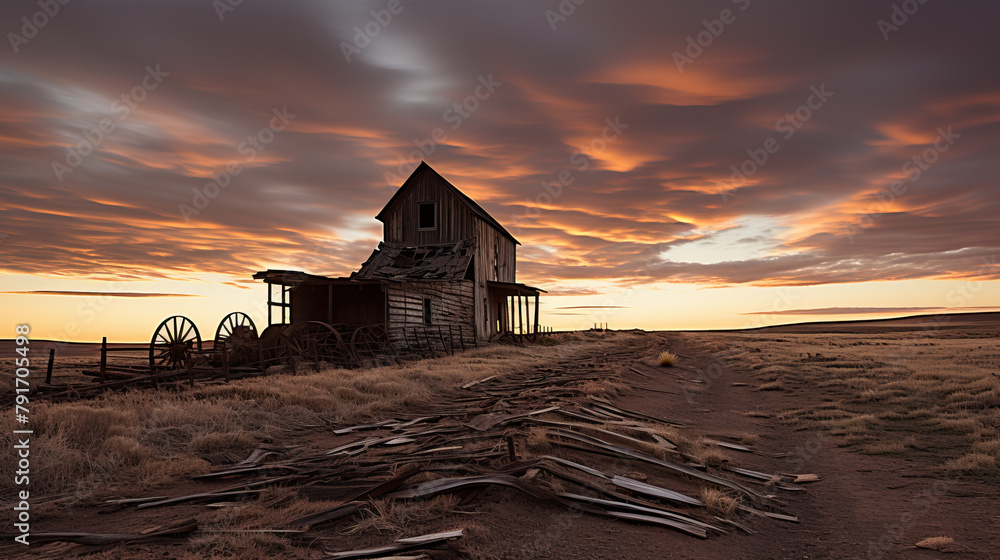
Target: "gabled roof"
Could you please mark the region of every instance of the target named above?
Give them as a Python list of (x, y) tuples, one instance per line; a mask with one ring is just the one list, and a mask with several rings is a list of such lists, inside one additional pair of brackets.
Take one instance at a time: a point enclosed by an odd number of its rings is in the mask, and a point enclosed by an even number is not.
[(470, 208), (473, 212), (488, 223), (495, 229), (516, 244), (521, 245), (506, 229), (477, 203), (458, 189), (422, 160), (419, 165), (390, 199), (375, 218), (384, 223), (384, 219), (390, 208), (400, 201), (413, 186), (415, 182), (415, 177), (424, 172), (431, 173), (444, 184), (447, 189)]
[(368, 259), (357, 272), (352, 273), (351, 280), (379, 279), (403, 281), (420, 280), (463, 280), (471, 263), (475, 248), (475, 239), (467, 239), (456, 243), (411, 246), (381, 242)]

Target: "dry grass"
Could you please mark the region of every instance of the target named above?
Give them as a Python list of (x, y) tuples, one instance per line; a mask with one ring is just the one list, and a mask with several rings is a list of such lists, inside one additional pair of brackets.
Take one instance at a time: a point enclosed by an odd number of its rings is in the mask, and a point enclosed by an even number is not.
[(732, 516), (736, 511), (739, 505), (739, 500), (723, 491), (716, 488), (704, 487), (701, 491), (700, 499), (705, 505), (709, 512), (720, 517), (726, 518)]
[[(36, 403), (32, 408), (35, 433), (32, 440), (33, 467), (38, 469), (32, 478), (33, 496), (67, 494), (69, 502), (110, 497), (136, 497), (177, 477), (208, 471), (208, 460), (224, 454), (236, 460), (260, 444), (275, 441), (303, 425), (324, 423), (321, 418), (338, 425), (359, 423), (390, 416), (409, 407), (430, 403), (469, 381), (552, 363), (558, 359), (603, 351), (640, 335), (611, 332), (597, 339), (564, 334), (546, 338), (560, 343), (547, 347), (492, 345), (433, 360), (417, 361), (398, 366), (359, 370), (332, 369), (299, 375), (276, 375), (175, 391), (135, 390), (72, 403)], [(0, 419), (0, 446), (8, 448), (12, 445), (13, 416)], [(14, 496), (13, 476), (0, 483), (0, 501), (9, 502)], [(1, 454), (0, 470), (14, 472), (14, 454)]]
[(912, 445), (902, 441), (891, 441), (887, 442), (878, 442), (862, 446), (859, 450), (863, 453), (873, 455), (900, 455), (905, 453)]
[(545, 429), (540, 427), (532, 427), (529, 431), (525, 439), (525, 443), (528, 449), (538, 452), (545, 453), (549, 452), (553, 447), (549, 439), (546, 434), (547, 433)]
[(586, 395), (603, 396), (612, 396), (622, 394), (630, 390), (630, 386), (614, 379), (606, 378), (598, 380), (588, 380), (579, 385), (580, 391)]
[(668, 351), (663, 351), (657, 356), (657, 361), (660, 366), (667, 367), (672, 367), (676, 365), (679, 356)]
[(706, 444), (699, 441), (695, 445), (687, 454), (690, 459), (707, 466), (718, 467), (726, 463), (732, 463), (730, 455), (725, 452), (721, 447), (713, 444)]
[(445, 494), (429, 500), (397, 501), (390, 498), (373, 500), (369, 504), (363, 517), (344, 531), (345, 535), (370, 532), (384, 533), (400, 533), (406, 528), (438, 519), (453, 512), (460, 501), (459, 497), (453, 494)]
[(985, 453), (975, 452), (970, 452), (958, 458), (947, 461), (943, 466), (943, 469), (949, 472), (968, 474), (991, 474), (995, 473), (998, 467), (997, 457)]
[(1000, 459), (1000, 439), (991, 439), (974, 443), (971, 447), (972, 451), (992, 456), (996, 458)]
[(782, 333), (778, 336), (763, 338), (762, 334), (700, 334), (742, 362), (760, 390), (785, 390), (807, 385), (820, 388), (833, 402), (777, 414), (780, 419), (796, 424), (817, 423), (844, 437), (843, 442), (869, 454), (905, 454), (917, 449), (934, 449), (935, 444), (918, 444), (904, 432), (920, 438), (951, 437), (946, 448), (951, 449), (953, 438), (965, 438), (970, 449), (960, 451), (942, 466), (947, 471), (997, 475), (1000, 443), (1000, 379), (993, 375), (1000, 367), (1000, 341), (994, 337), (984, 337), (981, 330), (957, 330), (938, 333), (913, 332), (813, 334)]
[(771, 382), (765, 383), (759, 386), (756, 390), (763, 391), (781, 391), (785, 390), (784, 385), (779, 381), (773, 381)]
[(332, 501), (312, 501), (298, 500), (294, 491), (287, 488), (271, 488), (264, 491), (258, 500), (242, 505), (235, 505), (213, 512), (208, 518), (203, 520), (200, 534), (190, 542), (191, 552), (182, 558), (222, 558), (242, 560), (265, 558), (286, 558), (299, 557), (291, 540), (275, 535), (265, 533), (243, 532), (265, 529), (285, 528), (285, 524), (290, 520), (329, 509), (339, 503)]

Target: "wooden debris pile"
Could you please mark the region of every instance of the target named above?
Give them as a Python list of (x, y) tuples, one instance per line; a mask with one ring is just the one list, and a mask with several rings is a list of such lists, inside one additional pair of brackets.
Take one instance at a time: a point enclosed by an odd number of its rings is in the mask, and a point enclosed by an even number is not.
[[(783, 511), (774, 491), (804, 491), (799, 482), (813, 482), (815, 475), (768, 473), (724, 464), (718, 467), (705, 466), (687, 450), (689, 442), (668, 436), (683, 429), (683, 423), (629, 409), (608, 399), (583, 393), (588, 382), (621, 377), (610, 367), (571, 363), (501, 379), (491, 377), (466, 384), (452, 404), (417, 416), (400, 417), (358, 426), (330, 428), (333, 435), (351, 440), (323, 452), (305, 452), (300, 449), (258, 449), (246, 459), (194, 478), (199, 481), (232, 482), (213, 491), (165, 498), (161, 496), (116, 502), (115, 507), (159, 508), (184, 504), (212, 504), (255, 499), (266, 487), (281, 486), (292, 488), (304, 500), (337, 500), (338, 505), (267, 529), (273, 534), (324, 545), (330, 559), (366, 558), (437, 546), (462, 536), (461, 529), (409, 539), (399, 539), (379, 548), (336, 552), (337, 522), (366, 513), (375, 499), (426, 500), (445, 493), (459, 497), (459, 507), (473, 507), (476, 501), (489, 500), (488, 488), (511, 489), (555, 507), (615, 520), (654, 525), (702, 539), (736, 529), (751, 534), (746, 518), (756, 516), (797, 523), (797, 517)], [(743, 514), (738, 519), (715, 515), (699, 496), (702, 488), (718, 489), (734, 500)], [(750, 446), (710, 440), (702, 442), (754, 456)]]

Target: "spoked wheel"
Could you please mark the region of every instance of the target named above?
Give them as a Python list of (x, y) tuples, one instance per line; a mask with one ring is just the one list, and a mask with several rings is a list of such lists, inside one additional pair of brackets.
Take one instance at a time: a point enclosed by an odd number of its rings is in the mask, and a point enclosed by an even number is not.
[(149, 357), (151, 370), (162, 369), (175, 369), (185, 365), (189, 357), (189, 351), (193, 349), (202, 350), (202, 343), (199, 331), (194, 323), (186, 317), (177, 315), (169, 317), (162, 322), (154, 332), (150, 345)]
[(264, 361), (269, 364), (280, 363), (285, 363), (288, 361), (287, 348), (281, 335), (284, 330), (292, 328), (286, 324), (273, 324), (264, 329), (260, 336), (260, 342)]
[(376, 366), (383, 360), (388, 366), (390, 359), (386, 354), (386, 346), (388, 342), (388, 337), (382, 324), (374, 324), (361, 327), (353, 331), (351, 338), (351, 347), (360, 365), (364, 366), (366, 363), (373, 362)]
[(338, 331), (330, 325), (319, 321), (310, 321), (294, 325), (282, 332), (281, 337), (285, 344), (288, 357), (293, 361), (311, 361), (317, 364), (323, 360), (341, 366), (351, 365), (352, 360), (349, 351)]
[(255, 358), (257, 351), (257, 345), (258, 333), (255, 325), (249, 316), (241, 312), (234, 312), (225, 316), (218, 326), (214, 340), (217, 346), (224, 341), (231, 365), (242, 365), (250, 362)]

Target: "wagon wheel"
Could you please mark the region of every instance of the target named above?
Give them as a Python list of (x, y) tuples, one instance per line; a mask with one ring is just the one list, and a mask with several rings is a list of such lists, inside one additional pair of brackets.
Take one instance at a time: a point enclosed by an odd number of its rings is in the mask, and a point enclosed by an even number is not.
[(257, 351), (257, 344), (258, 334), (255, 325), (249, 316), (241, 312), (234, 312), (225, 316), (218, 326), (215, 337), (215, 346), (219, 347), (221, 343), (225, 343), (230, 365), (242, 365), (254, 359)]
[(357, 357), (360, 364), (366, 359), (372, 359), (377, 365), (380, 357), (388, 364), (390, 360), (385, 354), (385, 345), (388, 339), (385, 329), (381, 324), (374, 324), (361, 327), (354, 331), (351, 336), (350, 346)]
[(318, 362), (325, 361), (342, 366), (350, 365), (353, 361), (349, 351), (338, 331), (330, 325), (319, 321), (310, 321), (295, 325), (282, 332), (281, 337), (284, 343), (289, 358), (293, 360)]
[(282, 332), (291, 327), (286, 324), (273, 324), (264, 329), (259, 338), (259, 342), (263, 356), (265, 362), (283, 363), (287, 361), (287, 349), (281, 337)]
[(227, 341), (231, 344), (249, 341), (255, 341), (258, 337), (257, 329), (251, 318), (243, 312), (234, 312), (225, 316), (218, 326), (215, 336), (215, 341)]
[(189, 351), (194, 348), (200, 351), (202, 347), (200, 334), (195, 324), (189, 319), (183, 316), (177, 315), (166, 318), (157, 328), (151, 340), (149, 356), (151, 371), (160, 368), (176, 369), (187, 361)]

